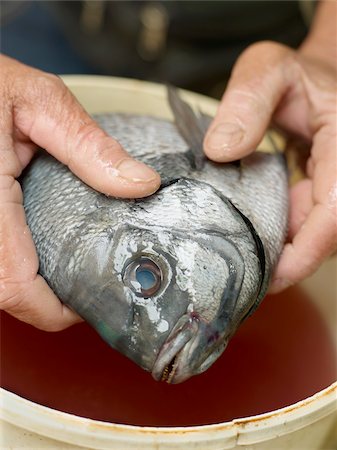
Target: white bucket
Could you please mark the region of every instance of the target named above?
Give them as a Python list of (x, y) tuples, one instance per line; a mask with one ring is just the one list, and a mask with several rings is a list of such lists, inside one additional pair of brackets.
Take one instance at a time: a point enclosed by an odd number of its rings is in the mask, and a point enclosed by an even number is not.
[[(0, 438), (1, 448), (84, 449), (140, 450), (196, 449), (209, 450), (240, 449), (288, 449), (337, 449), (336, 422), (337, 400), (337, 382), (308, 398), (289, 406), (263, 414), (212, 425), (184, 427), (144, 427), (115, 424), (88, 419), (45, 407), (25, 399), (4, 389), (0, 391), (1, 412), (0, 419)], [(112, 111), (141, 113), (170, 118), (171, 114), (166, 103), (165, 90), (160, 86), (143, 82), (103, 77), (79, 76), (65, 76), (64, 80), (90, 113)], [(310, 293), (310, 297), (322, 314), (326, 324), (337, 344), (336, 327), (336, 257), (324, 264), (318, 272), (303, 284), (303, 289)], [(188, 92), (185, 97), (192, 103), (202, 107), (203, 112), (213, 115), (217, 105), (216, 101)], [(270, 145), (266, 140), (263, 147)]]

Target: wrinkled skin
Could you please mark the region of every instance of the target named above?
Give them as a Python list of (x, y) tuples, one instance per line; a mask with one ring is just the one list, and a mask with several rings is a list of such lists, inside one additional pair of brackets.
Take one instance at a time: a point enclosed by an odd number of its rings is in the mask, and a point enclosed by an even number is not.
[[(277, 292), (298, 282), (312, 274), (320, 265), (324, 259), (337, 250), (337, 225), (336, 218), (337, 190), (336, 153), (337, 139), (336, 96), (337, 92), (336, 75), (336, 42), (331, 37), (335, 32), (336, 2), (329, 2), (330, 14), (334, 21), (334, 30), (330, 35), (328, 26), (326, 39), (319, 46), (314, 33), (298, 52), (284, 46), (269, 42), (255, 44), (242, 54), (234, 69), (231, 80), (223, 98), (217, 114), (205, 140), (205, 151), (210, 158), (219, 162), (228, 162), (250, 154), (261, 139), (266, 128), (271, 121), (278, 127), (290, 134), (301, 138), (311, 150), (305, 165), (305, 178), (294, 185), (290, 192), (289, 242), (286, 244), (274, 275), (271, 291)], [(320, 40), (324, 38), (324, 30), (314, 30)]]
[(24, 215), (22, 192), (17, 179), (28, 164), (39, 146), (63, 163), (87, 184), (106, 194), (132, 198), (145, 196), (154, 192), (159, 187), (160, 181), (158, 174), (132, 159), (115, 139), (108, 136), (89, 116), (67, 88), (59, 77), (31, 68), (0, 54), (0, 96), (1, 100), (0, 117), (0, 308), (17, 318), (43, 330), (58, 331), (82, 320), (78, 315), (62, 304), (38, 272), (39, 263), (34, 244)]

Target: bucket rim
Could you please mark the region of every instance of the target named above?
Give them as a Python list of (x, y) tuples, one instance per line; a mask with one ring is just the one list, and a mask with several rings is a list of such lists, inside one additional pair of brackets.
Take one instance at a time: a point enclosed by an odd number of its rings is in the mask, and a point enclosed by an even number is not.
[[(209, 440), (212, 432), (212, 440), (220, 441), (223, 449), (232, 444), (249, 445), (271, 439), (276, 436), (281, 436), (308, 426), (330, 415), (336, 413), (337, 409), (337, 381), (313, 395), (288, 406), (258, 415), (234, 419), (232, 421), (213, 424), (184, 427), (146, 427), (105, 422), (74, 415), (47, 407), (24, 398), (3, 388), (0, 388), (0, 420), (23, 429), (55, 440), (97, 449), (107, 448), (112, 443), (126, 444), (130, 442), (130, 448), (141, 448), (141, 443), (158, 442), (160, 436), (160, 443), (197, 442), (202, 444)], [(73, 91), (95, 87), (126, 91), (133, 94), (139, 93), (156, 97), (162, 102), (166, 95), (165, 87), (160, 84), (144, 81), (106, 76), (86, 75), (66, 75), (61, 77), (67, 86)], [(187, 91), (183, 91), (185, 96), (193, 104), (197, 106), (201, 104), (203, 113), (213, 114), (217, 107), (218, 101), (205, 96)], [(170, 111), (163, 108), (158, 113), (159, 117), (170, 118)], [(259, 147), (269, 146), (270, 142), (264, 139)], [(85, 105), (88, 111), (92, 112), (90, 106)], [(111, 111), (117, 109), (111, 104)]]
[(3, 388), (0, 388), (0, 419), (11, 424), (53, 439), (79, 444), (88, 445), (88, 438), (94, 438), (94, 448), (103, 448), (100, 446), (119, 439), (126, 440), (135, 440), (139, 443), (160, 436), (162, 441), (201, 441), (211, 434), (217, 433), (221, 439), (234, 439), (242, 444), (261, 442), (274, 436), (279, 436), (308, 426), (337, 411), (337, 381), (326, 388), (305, 399), (285, 407), (258, 415), (234, 419), (232, 421), (213, 424), (184, 427), (165, 427), (141, 426), (112, 423), (86, 418), (50, 408), (26, 399)]

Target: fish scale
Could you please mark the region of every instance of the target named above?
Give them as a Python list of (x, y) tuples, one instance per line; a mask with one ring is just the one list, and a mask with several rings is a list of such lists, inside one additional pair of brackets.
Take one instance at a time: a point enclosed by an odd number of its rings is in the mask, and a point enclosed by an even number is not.
[[(94, 116), (98, 123), (124, 146), (130, 154), (153, 167), (162, 176), (162, 185), (158, 192), (148, 198), (132, 200), (117, 199), (100, 194), (83, 183), (64, 166), (42, 151), (28, 167), (21, 180), (26, 214), (40, 261), (39, 271), (61, 300), (91, 324), (109, 345), (124, 354), (153, 375), (155, 379), (178, 383), (207, 369), (220, 355), (240, 324), (258, 305), (263, 298), (284, 243), (287, 224), (287, 173), (282, 155), (257, 152), (236, 164), (216, 164), (206, 160), (201, 152), (204, 123), (180, 98), (176, 91), (171, 89), (169, 99), (179, 129), (171, 122), (153, 117), (112, 113)], [(188, 130), (194, 130), (194, 136), (188, 136)]]

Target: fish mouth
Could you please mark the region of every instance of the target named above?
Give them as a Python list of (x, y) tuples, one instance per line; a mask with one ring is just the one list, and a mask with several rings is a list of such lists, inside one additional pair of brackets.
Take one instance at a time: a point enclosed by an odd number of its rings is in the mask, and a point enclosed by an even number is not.
[(186, 376), (182, 373), (177, 373), (180, 367), (186, 365), (182, 362), (186, 357), (193, 346), (193, 343), (198, 334), (199, 326), (198, 321), (195, 317), (183, 316), (178, 322), (163, 345), (157, 357), (152, 370), (152, 375), (155, 380), (160, 381), (165, 381), (168, 383), (178, 383), (189, 377), (190, 375)]

